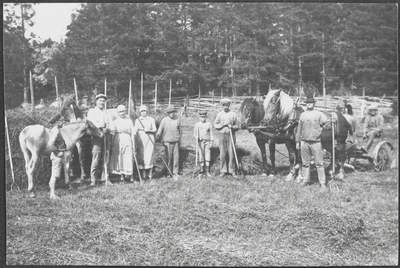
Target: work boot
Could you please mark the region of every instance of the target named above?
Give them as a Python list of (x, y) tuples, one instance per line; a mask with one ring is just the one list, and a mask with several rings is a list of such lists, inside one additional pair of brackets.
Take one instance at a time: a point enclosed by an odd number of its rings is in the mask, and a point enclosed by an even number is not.
[(301, 186), (306, 186), (310, 185), (310, 167), (304, 167), (304, 165), (302, 170), (303, 172), (303, 181), (301, 182)]
[(92, 177), (91, 176), (91, 181), (90, 186), (95, 186), (96, 184), (96, 178)]
[(207, 174), (206, 172), (207, 177), (211, 178), (212, 176), (210, 172), (210, 166), (207, 166)]
[(320, 191), (323, 192), (328, 192), (329, 190), (329, 189), (325, 184), (321, 184), (321, 186)]
[(318, 166), (317, 169), (318, 179), (321, 185), (325, 185), (326, 183), (325, 173), (325, 169), (324, 166)]

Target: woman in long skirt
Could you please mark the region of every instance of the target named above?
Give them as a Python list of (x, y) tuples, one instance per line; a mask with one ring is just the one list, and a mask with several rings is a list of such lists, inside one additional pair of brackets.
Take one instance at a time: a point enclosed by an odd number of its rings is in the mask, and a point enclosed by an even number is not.
[(154, 160), (154, 152), (155, 140), (154, 135), (157, 131), (155, 123), (155, 120), (151, 117), (147, 115), (147, 106), (143, 105), (139, 107), (141, 116), (136, 119), (135, 123), (135, 127), (138, 131), (137, 147), (138, 151), (138, 165), (141, 172), (143, 178), (146, 178), (146, 171), (148, 171), (148, 178), (151, 179), (152, 177), (152, 172)]
[(133, 178), (133, 157), (136, 150), (135, 141), (135, 136), (137, 131), (133, 124), (132, 120), (126, 115), (126, 107), (122, 105), (117, 106), (118, 116), (114, 121), (116, 132), (114, 136), (114, 141), (113, 143), (109, 166), (111, 173), (120, 175), (123, 182), (126, 176), (131, 176), (131, 182)]

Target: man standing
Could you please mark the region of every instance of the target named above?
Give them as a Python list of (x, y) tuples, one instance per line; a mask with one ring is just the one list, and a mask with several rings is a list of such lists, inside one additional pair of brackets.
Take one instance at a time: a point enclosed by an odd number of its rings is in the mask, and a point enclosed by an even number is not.
[(178, 180), (179, 176), (178, 171), (179, 173), (179, 145), (181, 137), (181, 128), (180, 121), (175, 115), (176, 111), (174, 105), (169, 105), (166, 110), (168, 115), (161, 120), (159, 128), (156, 134), (156, 140), (162, 140), (164, 144), (167, 160), (169, 170), (172, 172), (174, 180)]
[(315, 101), (313, 97), (307, 97), (306, 102), (307, 110), (300, 115), (298, 129), (296, 135), (296, 149), (301, 149), (302, 169), (304, 178), (302, 184), (304, 186), (310, 185), (310, 167), (312, 155), (317, 168), (318, 178), (321, 185), (321, 191), (327, 191), (324, 165), (323, 162), (323, 151), (321, 141), (321, 135), (323, 127), (328, 123), (328, 120), (323, 113), (314, 109)]
[[(236, 114), (232, 111), (230, 111), (230, 100), (225, 98), (220, 101), (223, 107), (223, 111), (220, 111), (217, 115), (214, 124), (215, 128), (219, 131), (219, 139), (220, 161), (220, 173), (219, 178), (230, 174), (234, 177), (236, 177), (235, 170), (235, 157), (234, 153), (235, 139), (235, 131), (239, 129), (237, 125), (237, 119)], [(229, 156), (228, 161), (229, 164), (227, 166), (227, 156)]]
[(377, 113), (378, 108), (377, 105), (372, 104), (369, 108), (368, 114), (365, 118), (365, 120), (363, 126), (363, 139), (367, 139), (368, 138), (367, 144), (364, 149), (366, 153), (372, 145), (375, 138), (382, 136), (384, 120), (383, 116)]
[[(115, 127), (111, 118), (106, 111), (105, 107), (107, 96), (103, 94), (98, 94), (95, 99), (96, 99), (96, 106), (88, 111), (87, 118), (89, 120), (98, 128), (102, 130), (105, 135), (105, 138), (101, 138), (92, 136), (92, 150), (91, 177), (91, 187), (96, 185), (97, 176), (101, 174), (102, 167), (108, 164), (112, 139), (115, 131)], [(108, 174), (104, 174), (105, 179), (109, 185), (113, 185), (108, 179)], [(106, 157), (101, 161), (104, 150), (106, 150)], [(104, 139), (107, 142), (104, 145)]]

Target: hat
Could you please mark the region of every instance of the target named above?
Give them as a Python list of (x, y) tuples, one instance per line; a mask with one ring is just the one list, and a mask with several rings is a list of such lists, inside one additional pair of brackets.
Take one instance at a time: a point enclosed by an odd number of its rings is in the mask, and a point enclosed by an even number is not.
[(199, 115), (207, 115), (207, 111), (201, 111), (200, 110)]
[(221, 100), (221, 101), (222, 106), (224, 104), (230, 104), (231, 101), (229, 100), (231, 99), (225, 98)]
[(315, 103), (315, 100), (313, 96), (310, 96), (306, 98), (305, 103)]
[(167, 113), (175, 112), (176, 111), (174, 105), (170, 105), (168, 106), (166, 112), (167, 110)]
[(103, 99), (107, 100), (107, 96), (104, 94), (98, 94), (98, 96), (97, 94), (95, 98), (96, 100), (100, 98), (105, 98)]
[(368, 110), (378, 110), (378, 106), (375, 104), (373, 104), (369, 106)]
[(117, 109), (118, 112), (122, 111), (126, 111), (126, 107), (123, 105), (119, 105), (118, 104)]
[(146, 105), (141, 105), (139, 109), (140, 112), (145, 111), (149, 110), (148, 109)]

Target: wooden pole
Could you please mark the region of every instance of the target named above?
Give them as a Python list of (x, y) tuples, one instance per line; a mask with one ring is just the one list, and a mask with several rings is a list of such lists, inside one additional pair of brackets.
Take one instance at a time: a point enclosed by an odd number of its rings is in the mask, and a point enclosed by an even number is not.
[(13, 182), (11, 188), (12, 190), (12, 187), (15, 183), (15, 177), (13, 169), (13, 164), (11, 150), (9, 134), (8, 128), (7, 117), (5, 114), (5, 128), (7, 137), (7, 141), (9, 154), (9, 158), (11, 170)]
[(79, 102), (78, 99), (78, 92), (77, 87), (76, 80), (77, 79), (73, 78), (74, 82), (74, 86), (75, 94), (76, 102), (77, 106)]
[(364, 117), (365, 100), (365, 87), (363, 87), (363, 95), (362, 99), (361, 112), (361, 117)]
[(31, 71), (29, 72), (30, 76), (30, 83), (31, 99), (31, 103), (32, 105), (31, 110), (32, 114), (35, 110), (34, 95), (33, 83), (32, 78), (32, 73)]
[(334, 178), (335, 170), (335, 132), (334, 121), (333, 112), (332, 115), (331, 119), (332, 123), (332, 178)]
[[(108, 134), (104, 134), (104, 142), (103, 159), (104, 164), (103, 166), (104, 168), (102, 173), (102, 177), (105, 178), (105, 187), (107, 188), (108, 183), (108, 179), (107, 172), (108, 174), (107, 165), (107, 140), (106, 135)], [(107, 82), (105, 77), (104, 88), (104, 93), (107, 97)], [(105, 111), (106, 109), (106, 103), (105, 105)]]
[(141, 73), (141, 105), (143, 105), (143, 73)]
[(215, 89), (213, 89), (212, 94), (212, 109), (214, 109), (214, 101)]
[(170, 83), (169, 98), (169, 106), (171, 103), (171, 99), (172, 85), (172, 79), (170, 79)]
[[(105, 77), (104, 88), (104, 93), (107, 97), (107, 81)], [(106, 103), (105, 105), (105, 110), (106, 108)]]
[(201, 102), (201, 94), (200, 83), (199, 85), (199, 93), (198, 100), (199, 98), (198, 105), (198, 112), (200, 110)]
[(129, 86), (129, 90), (128, 105), (128, 114), (130, 118), (131, 115), (131, 105), (132, 91), (131, 84), (132, 80), (130, 78)]
[(323, 53), (323, 69), (322, 73), (323, 77), (323, 91), (324, 103), (324, 107), (326, 111), (326, 95), (325, 78), (325, 72), (324, 55), (324, 33), (322, 33), (322, 37)]
[(157, 109), (157, 81), (155, 84), (155, 93), (154, 108), (154, 112), (156, 115)]
[(57, 81), (57, 77), (55, 75), (55, 80), (56, 96), (56, 100), (58, 104), (58, 109), (60, 112), (61, 108), (61, 101), (59, 99), (58, 85)]

